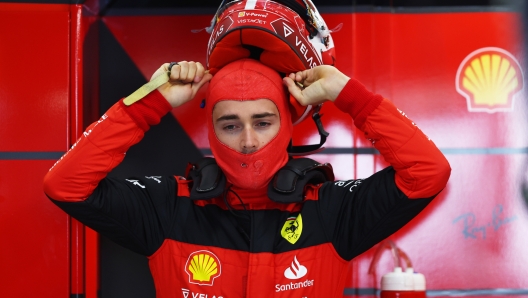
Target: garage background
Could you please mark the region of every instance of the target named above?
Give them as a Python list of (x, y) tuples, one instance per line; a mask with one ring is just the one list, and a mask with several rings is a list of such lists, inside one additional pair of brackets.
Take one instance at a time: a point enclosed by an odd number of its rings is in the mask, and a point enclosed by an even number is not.
[[(528, 297), (528, 240), (527, 109), (524, 82), (525, 57), (523, 1), (314, 1), (331, 29), (343, 24), (342, 30), (333, 34), (337, 55), (336, 66), (348, 75), (357, 78), (370, 89), (390, 99), (428, 135), (446, 155), (453, 169), (448, 186), (426, 210), (404, 228), (390, 237), (411, 258), (415, 271), (425, 274), (429, 297)], [(70, 218), (49, 202), (42, 191), (42, 178), (55, 161), (72, 145), (86, 127), (114, 103), (143, 85), (162, 63), (183, 60), (205, 61), (205, 50), (209, 37), (205, 31), (220, 1), (102, 1), (0, 1), (0, 185), (0, 228), (3, 242), (0, 246), (0, 297), (155, 297), (154, 289), (146, 259), (114, 244)], [(195, 100), (173, 111), (147, 133), (144, 140), (128, 152), (125, 161), (110, 174), (121, 178), (136, 175), (182, 175), (187, 163), (210, 153), (205, 130), (203, 112), (199, 107), (203, 92)], [(325, 150), (311, 158), (333, 164), (338, 179), (364, 178), (388, 165), (354, 128), (352, 120), (329, 103), (323, 108), (325, 128), (331, 133)], [(485, 55), (494, 55), (512, 65), (519, 88), (497, 93), (496, 98), (483, 103), (477, 94), (461, 88), (463, 77), (473, 61), (483, 61)], [(394, 265), (389, 252), (383, 253), (373, 274), (367, 273), (376, 251), (375, 247), (351, 262), (345, 297), (375, 297), (382, 275), (392, 270)], [(318, 135), (311, 122), (296, 126), (294, 144), (317, 143)], [(496, 89), (498, 77), (490, 70), (482, 84), (483, 93)]]

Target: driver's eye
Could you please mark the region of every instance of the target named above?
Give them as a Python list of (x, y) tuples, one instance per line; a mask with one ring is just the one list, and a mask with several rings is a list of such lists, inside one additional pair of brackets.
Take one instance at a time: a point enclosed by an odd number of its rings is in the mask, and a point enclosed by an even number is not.
[(265, 127), (271, 125), (269, 122), (260, 122), (256, 124), (258, 125), (257, 126), (261, 127)]

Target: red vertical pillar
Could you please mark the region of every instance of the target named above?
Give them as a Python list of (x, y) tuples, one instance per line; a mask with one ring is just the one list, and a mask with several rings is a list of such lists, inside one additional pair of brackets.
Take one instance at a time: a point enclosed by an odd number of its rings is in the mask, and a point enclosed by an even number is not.
[[(87, 124), (95, 121), (96, 115), (90, 111), (98, 110), (92, 105), (96, 103), (97, 83), (98, 59), (97, 55), (98, 47), (97, 31), (90, 27), (96, 26), (98, 7), (98, 1), (86, 1), (85, 5), (74, 5), (70, 6), (71, 20), (71, 46), (70, 50), (71, 54), (71, 96), (70, 103), (69, 144), (72, 145), (82, 134)], [(71, 297), (97, 298), (99, 287), (99, 238), (96, 232), (86, 227), (71, 217), (70, 224), (70, 234), (71, 256), (70, 277)], [(87, 41), (88, 32), (91, 33)], [(90, 62), (85, 61), (86, 57)]]
[[(71, 91), (70, 104), (70, 116), (69, 123), (68, 142), (70, 146), (79, 138), (82, 132), (82, 87), (82, 42), (84, 35), (84, 28), (82, 20), (82, 7), (77, 5), (70, 8), (71, 20), (70, 32), (71, 42), (71, 46), (70, 50), (71, 56), (70, 62), (71, 66), (71, 79), (70, 87)], [(70, 270), (70, 297), (80, 298), (85, 296), (85, 234), (84, 227), (81, 223), (70, 217), (70, 255), (71, 259)]]

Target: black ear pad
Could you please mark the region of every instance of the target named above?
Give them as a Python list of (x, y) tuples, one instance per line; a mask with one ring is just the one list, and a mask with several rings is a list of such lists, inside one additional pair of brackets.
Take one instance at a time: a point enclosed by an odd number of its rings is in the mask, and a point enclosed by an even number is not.
[(192, 180), (192, 184), (190, 197), (195, 200), (210, 199), (222, 195), (226, 184), (226, 180), (225, 176), (217, 164), (214, 158), (204, 158), (194, 164), (190, 164), (191, 168), (187, 175), (187, 179)]
[(333, 170), (330, 164), (321, 164), (309, 158), (300, 158), (296, 159), (291, 159), (284, 167), (280, 169), (274, 177), (268, 187), (268, 195), (271, 200), (280, 203), (298, 203), (303, 201), (304, 195), (304, 187), (309, 184), (313, 185), (334, 180)]

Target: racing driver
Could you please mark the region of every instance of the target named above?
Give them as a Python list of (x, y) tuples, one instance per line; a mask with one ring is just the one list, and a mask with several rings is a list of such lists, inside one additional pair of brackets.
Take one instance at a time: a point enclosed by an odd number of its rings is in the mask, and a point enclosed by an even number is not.
[[(253, 59), (241, 59), (228, 64), (212, 76), (200, 63), (182, 61), (170, 68), (170, 80), (132, 105), (126, 105), (121, 99), (96, 122), (90, 125), (79, 140), (46, 174), (43, 190), (53, 202), (76, 219), (123, 246), (147, 257), (158, 297), (212, 297), (216, 298), (253, 297), (342, 297), (349, 261), (401, 228), (427, 206), (446, 185), (450, 174), (450, 167), (445, 157), (420, 129), (388, 100), (367, 90), (358, 80), (348, 77), (333, 66), (323, 65), (281, 77), (278, 72)], [(334, 181), (331, 166), (308, 159), (290, 158), (287, 151), (292, 135), (292, 123), (288, 101), (289, 93), (303, 106), (331, 101), (338, 108), (352, 117), (355, 125), (391, 165), (365, 179)], [(214, 157), (194, 164), (186, 177), (175, 176), (165, 177), (151, 176), (120, 180), (105, 176), (122, 161), (128, 149), (141, 140), (145, 132), (165, 114), (191, 100), (200, 88), (208, 84), (205, 108), (210, 146)], [(154, 73), (153, 78), (168, 71), (168, 62)]]

